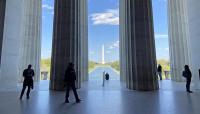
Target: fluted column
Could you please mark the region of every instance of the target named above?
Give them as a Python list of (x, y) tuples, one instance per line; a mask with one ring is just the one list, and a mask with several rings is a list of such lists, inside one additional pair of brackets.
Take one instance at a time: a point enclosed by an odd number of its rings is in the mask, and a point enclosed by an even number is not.
[(154, 33), (153, 24), (152, 5), (152, 1), (150, 0), (123, 0), (120, 7), (121, 12), (125, 12), (124, 13), (120, 13), (120, 20), (121, 18), (120, 24), (121, 40), (120, 38), (121, 54), (120, 59), (122, 64), (121, 65), (122, 72), (121, 76), (126, 77), (126, 82), (127, 88), (137, 90), (156, 90), (158, 89), (158, 85), (156, 73), (156, 59), (155, 48)]
[(5, 10), (6, 6), (5, 8), (6, 4), (6, 0), (1, 0), (0, 3), (0, 68), (1, 66), (1, 56), (2, 48), (3, 36), (4, 24), (5, 14)]
[(88, 14), (87, 8), (88, 10), (87, 0), (79, 0), (78, 2), (79, 4), (78, 9), (79, 7), (78, 13), (79, 15), (78, 16), (79, 22), (78, 27), (79, 31), (78, 33), (80, 41), (81, 42), (79, 46), (80, 49), (79, 54), (79, 60), (78, 58), (79, 62), (78, 64), (79, 68), (78, 66), (79, 70), (78, 68), (79, 74), (77, 74), (81, 77), (81, 81), (88, 81), (88, 16), (87, 12)]
[(1, 64), (0, 85), (1, 83), (0, 87), (4, 87), (3, 88), (10, 86), (17, 86), (17, 83), (20, 76), (19, 65), (20, 67), (20, 51), (22, 39), (21, 29), (22, 27), (22, 16), (23, 18), (22, 12), (23, 6), (21, 2), (21, 0), (6, 0), (5, 15), (4, 25), (3, 36), (2, 48), (1, 59)]
[(198, 90), (200, 87), (199, 75), (200, 63), (200, 52), (199, 54), (200, 46), (200, 18), (199, 20), (200, 16), (200, 1), (198, 0), (187, 0), (188, 15), (189, 31), (190, 37), (189, 35), (190, 41), (190, 45), (191, 49), (190, 54), (191, 52), (191, 68), (193, 75), (193, 79), (192, 77), (194, 84), (195, 82), (195, 84), (194, 88), (195, 86)]
[(119, 39), (120, 41), (119, 46), (120, 44), (119, 48), (120, 46), (120, 79), (122, 82), (126, 82), (126, 74), (127, 70), (126, 65), (127, 58), (125, 57), (128, 57), (124, 54), (126, 54), (126, 46), (125, 48), (126, 44), (125, 46), (126, 37), (127, 33), (126, 35), (126, 25), (127, 25), (126, 21), (126, 17), (125, 17), (127, 14), (126, 8), (127, 0), (120, 0), (120, 8), (119, 12), (120, 16), (119, 14), (120, 18), (119, 16), (120, 20), (119, 18), (120, 23), (119, 27), (120, 31), (120, 39)]
[(40, 45), (41, 22), (41, 10), (41, 0), (6, 0), (5, 15), (4, 25), (3, 38), (2, 48), (1, 59), (1, 64), (0, 81), (1, 87), (3, 86), (4, 87), (17, 86), (17, 84), (22, 78), (22, 73), (25, 67), (26, 69), (28, 64), (32, 64), (34, 69), (35, 69), (36, 74), (36, 78), (34, 79), (38, 80), (40, 78), (38, 78), (40, 73), (39, 69), (40, 67), (39, 63), (40, 59)]
[(187, 1), (185, 0), (168, 0), (168, 7), (169, 33), (169, 40), (170, 58), (171, 72), (171, 76), (172, 80), (177, 81), (183, 81), (182, 72), (184, 68), (184, 65), (189, 65), (191, 64), (190, 49), (189, 33), (188, 22), (187, 5)]
[(20, 71), (20, 76), (22, 76), (22, 71), (30, 64), (32, 64), (32, 66), (35, 71), (35, 78), (34, 76), (35, 81), (39, 81), (40, 79), (40, 67), (41, 49), (41, 33), (42, 27), (41, 29), (42, 13), (42, 5), (41, 0), (22, 0), (23, 7), (22, 30), (22, 39), (20, 51)]
[(87, 23), (86, 6), (87, 1), (85, 0), (55, 0), (54, 25), (53, 43), (52, 50), (51, 74), (50, 83), (50, 89), (55, 90), (63, 90), (64, 82), (63, 83), (64, 77), (64, 73), (66, 69), (69, 62), (71, 62), (75, 63), (75, 69), (77, 73), (77, 87), (80, 88), (81, 86), (81, 81), (86, 80), (87, 80), (87, 64), (88, 60), (87, 56)]

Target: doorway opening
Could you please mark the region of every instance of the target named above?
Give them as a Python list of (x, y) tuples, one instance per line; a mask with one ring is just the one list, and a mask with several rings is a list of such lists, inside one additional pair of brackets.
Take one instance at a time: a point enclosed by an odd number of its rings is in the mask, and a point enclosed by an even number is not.
[(163, 0), (152, 0), (153, 10), (154, 24), (155, 40), (156, 48), (157, 64), (162, 66), (162, 79), (167, 80), (171, 79), (170, 76), (170, 67), (169, 50), (169, 46), (168, 29), (167, 5), (167, 1)]
[[(89, 80), (96, 80), (100, 82), (101, 84), (103, 77), (103, 72), (108, 73), (109, 75), (109, 80), (115, 80), (119, 81), (120, 77), (119, 76), (120, 71), (119, 64), (119, 0), (100, 0), (94, 1), (88, 0), (88, 24), (89, 30), (88, 28), (89, 50), (89, 72)], [(41, 81), (47, 80), (47, 82), (50, 78), (51, 60), (52, 40), (53, 28), (54, 6), (54, 0), (51, 0), (47, 1), (43, 1), (42, 8), (43, 13), (42, 20), (42, 34), (41, 67), (41, 75), (40, 77)]]
[(41, 69), (40, 82), (41, 80), (42, 84), (45, 84), (45, 88), (46, 86), (48, 90), (49, 85), (50, 75), (51, 63), (51, 59), (52, 43), (53, 27), (54, 10), (54, 0), (43, 0), (42, 3), (42, 38), (41, 55)]
[(88, 47), (89, 57), (89, 69), (89, 83), (95, 82), (92, 84), (94, 85), (101, 86), (102, 83), (105, 86), (111, 86), (117, 87), (118, 83), (120, 83), (120, 79), (119, 50), (119, 0), (90, 0), (92, 1), (88, 1), (88, 38), (88, 43), (89, 49)]
[[(119, 0), (89, 0), (88, 3), (88, 35), (89, 43), (88, 41), (89, 51), (89, 69), (89, 81), (93, 80), (102, 81), (103, 79), (103, 72), (108, 73), (110, 77), (110, 80), (115, 80), (119, 82), (120, 78), (119, 51)], [(163, 71), (165, 71), (168, 73), (168, 76), (163, 72), (163, 79), (170, 79), (169, 72), (170, 68), (169, 63), (169, 45), (168, 40), (167, 7), (167, 2), (163, 0), (153, 0), (154, 21), (155, 35), (156, 48), (157, 58), (158, 63), (163, 66)], [(54, 0), (49, 0), (47, 1), (43, 1), (42, 8), (42, 33), (41, 68), (41, 73), (40, 80), (49, 80), (50, 78), (51, 53), (52, 47), (53, 22), (54, 12)]]

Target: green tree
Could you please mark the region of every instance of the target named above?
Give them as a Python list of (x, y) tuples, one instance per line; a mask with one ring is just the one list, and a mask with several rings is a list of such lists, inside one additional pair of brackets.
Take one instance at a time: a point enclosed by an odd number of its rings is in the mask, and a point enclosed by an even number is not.
[(164, 72), (165, 71), (170, 71), (170, 62), (167, 60), (163, 59), (159, 59), (158, 61), (157, 59), (157, 64), (160, 64), (162, 67)]
[(90, 72), (95, 69), (98, 65), (98, 63), (93, 61), (89, 61), (89, 67), (88, 65), (89, 69), (88, 67), (89, 72)]

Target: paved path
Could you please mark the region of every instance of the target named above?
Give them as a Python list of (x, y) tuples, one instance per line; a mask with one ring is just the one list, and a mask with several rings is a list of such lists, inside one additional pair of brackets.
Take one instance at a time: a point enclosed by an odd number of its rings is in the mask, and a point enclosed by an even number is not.
[(89, 74), (89, 80), (103, 80), (102, 76), (104, 71), (108, 73), (109, 73), (110, 77), (110, 80), (120, 80), (120, 78), (119, 74), (110, 67), (97, 67), (96, 69)]
[[(123, 87), (121, 83), (120, 82), (120, 78), (119, 74), (110, 67), (97, 67), (96, 69), (89, 74), (89, 81), (87, 82), (82, 83), (82, 90), (121, 90)], [(103, 73), (104, 71), (109, 73), (110, 77), (111, 78), (107, 81), (106, 79), (105, 82), (104, 86), (102, 86), (103, 84)]]

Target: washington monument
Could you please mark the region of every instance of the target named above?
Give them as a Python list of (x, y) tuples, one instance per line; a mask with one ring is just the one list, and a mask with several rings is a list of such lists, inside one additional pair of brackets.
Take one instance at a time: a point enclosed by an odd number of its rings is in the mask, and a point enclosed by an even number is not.
[(105, 54), (104, 45), (102, 45), (102, 64), (105, 64)]

